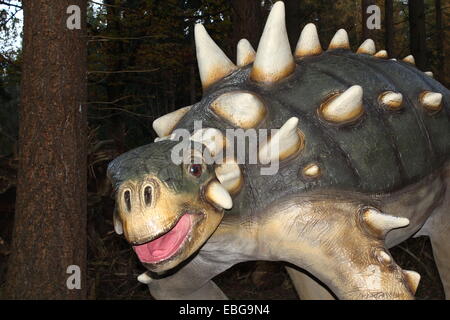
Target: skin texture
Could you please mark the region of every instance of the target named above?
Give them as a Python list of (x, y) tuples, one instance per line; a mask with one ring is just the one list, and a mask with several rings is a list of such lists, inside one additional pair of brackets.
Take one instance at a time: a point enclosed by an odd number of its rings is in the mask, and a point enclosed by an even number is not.
[[(161, 229), (144, 232), (126, 232), (127, 239), (143, 244), (169, 230), (165, 228), (175, 223), (183, 203), (189, 202), (195, 209), (216, 217), (206, 220), (203, 231), (199, 230), (192, 238), (200, 239), (168, 262), (157, 266), (147, 265), (148, 270), (160, 273), (148, 286), (155, 298), (223, 298), (224, 294), (210, 281), (213, 277), (239, 262), (251, 260), (286, 261), (309, 272), (323, 283), (340, 299), (413, 299), (417, 283), (390, 258), (388, 249), (418, 232), (431, 237), (438, 266), (448, 295), (448, 242), (444, 226), (448, 226), (448, 207), (442, 206), (449, 193), (447, 167), (450, 151), (449, 91), (409, 63), (380, 59), (364, 54), (355, 54), (343, 48), (298, 60), (292, 74), (272, 84), (257, 83), (248, 77), (253, 66), (243, 67), (208, 88), (200, 102), (193, 106), (176, 126), (193, 132), (195, 121), (201, 120), (204, 127), (215, 128), (223, 132), (232, 125), (211, 110), (211, 105), (220, 95), (241, 91), (253, 93), (261, 99), (269, 112), (257, 128), (280, 128), (290, 117), (299, 117), (298, 127), (304, 138), (304, 146), (301, 151), (281, 161), (278, 174), (269, 176), (260, 175), (261, 165), (240, 165), (244, 183), (234, 196), (232, 210), (222, 210), (202, 196), (205, 186), (215, 178), (213, 166), (206, 166), (205, 175), (194, 184), (185, 174), (182, 165), (177, 166), (170, 161), (170, 150), (177, 142), (164, 141), (136, 149), (116, 159), (109, 167), (109, 175), (119, 193), (125, 184), (141, 185), (149, 176), (163, 186), (156, 202), (167, 203), (159, 210), (145, 209), (145, 219), (160, 221)], [(322, 120), (318, 114), (319, 107), (336, 93), (343, 92), (355, 84), (363, 88), (363, 113), (355, 122), (336, 125)], [(374, 207), (377, 212), (410, 219), (410, 224), (400, 229), (382, 231), (362, 220), (362, 207)], [(432, 114), (420, 103), (420, 96), (424, 90), (443, 93), (442, 109)], [(392, 110), (379, 103), (379, 96), (386, 91), (400, 92), (403, 96), (403, 109)], [(305, 170), (314, 162), (320, 169), (320, 174), (304, 175)], [(118, 196), (119, 215), (125, 225), (135, 218), (123, 214)], [(142, 222), (136, 222), (138, 231)]]

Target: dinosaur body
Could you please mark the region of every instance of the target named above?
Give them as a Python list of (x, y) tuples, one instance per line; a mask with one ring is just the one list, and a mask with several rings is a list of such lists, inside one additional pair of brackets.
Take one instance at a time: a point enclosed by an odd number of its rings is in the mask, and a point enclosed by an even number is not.
[[(384, 52), (375, 53), (371, 42), (365, 42), (355, 54), (349, 50), (345, 31), (339, 30), (326, 52), (322, 52), (315, 27), (307, 24), (292, 58), (284, 33), (284, 5), (277, 1), (270, 15), (257, 54), (244, 40), (238, 48), (238, 67), (234, 66), (218, 49), (200, 26), (196, 27), (197, 53), (204, 92), (201, 102), (155, 121), (154, 128), (163, 138), (154, 144), (136, 149), (116, 159), (109, 167), (109, 174), (117, 190), (116, 231), (125, 233), (144, 265), (161, 276), (150, 281), (148, 273), (140, 277), (156, 298), (226, 298), (210, 279), (238, 262), (253, 260), (285, 261), (309, 272), (327, 286), (339, 299), (411, 299), (421, 277), (415, 272), (402, 270), (393, 260), (387, 249), (414, 235), (430, 235), (446, 294), (450, 294), (449, 248), (450, 166), (450, 95), (448, 90), (428, 75), (416, 69), (410, 56), (405, 61), (387, 60)], [(225, 163), (205, 164), (174, 164), (171, 152), (179, 140), (167, 136), (178, 129), (187, 129), (193, 141), (198, 142), (214, 154), (230, 145), (226, 129), (281, 129), (266, 142), (258, 144), (258, 159), (273, 159), (274, 152), (279, 167), (275, 175), (261, 175), (262, 164), (237, 163), (236, 159), (225, 158)], [(316, 286), (292, 267), (289, 272), (297, 288)], [(205, 131), (196, 132), (195, 121), (201, 121)], [(302, 298), (320, 297), (301, 294)], [(173, 269), (169, 276), (162, 274)]]

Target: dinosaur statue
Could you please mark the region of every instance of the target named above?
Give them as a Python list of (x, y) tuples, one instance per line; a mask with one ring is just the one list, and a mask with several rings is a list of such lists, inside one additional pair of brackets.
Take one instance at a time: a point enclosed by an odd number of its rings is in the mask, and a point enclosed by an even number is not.
[[(376, 52), (373, 40), (366, 40), (355, 53), (351, 52), (347, 32), (341, 29), (335, 34), (326, 51), (322, 49), (314, 24), (305, 25), (293, 55), (286, 32), (284, 3), (280, 1), (275, 3), (268, 17), (257, 51), (244, 39), (238, 43), (236, 65), (228, 59), (199, 23), (195, 27), (196, 51), (204, 94), (200, 102), (168, 114), (154, 121), (153, 126), (159, 137), (151, 144), (139, 147), (120, 156), (108, 166), (108, 176), (116, 191), (115, 232), (124, 235), (147, 270), (138, 280), (147, 284), (152, 295), (158, 299), (227, 299), (211, 279), (237, 263), (252, 260), (283, 261), (289, 264), (288, 271), (302, 299), (332, 299), (330, 292), (338, 299), (413, 299), (420, 280), (419, 273), (400, 269), (387, 250), (412, 236), (429, 236), (446, 295), (450, 298), (450, 161), (450, 96), (448, 90), (432, 78), (432, 74), (419, 71), (414, 65), (413, 55), (401, 61), (389, 59), (386, 50)], [(259, 158), (256, 164), (241, 163), (231, 156), (217, 162), (206, 161), (233, 145), (226, 132), (238, 129), (262, 135), (262, 129), (276, 129), (254, 149), (248, 148), (244, 154)], [(187, 130), (190, 149), (182, 163), (174, 162), (173, 153), (186, 138), (176, 134), (177, 130)], [(261, 171), (272, 161), (279, 163), (275, 174), (265, 174)], [(200, 120), (203, 128), (195, 129)]]

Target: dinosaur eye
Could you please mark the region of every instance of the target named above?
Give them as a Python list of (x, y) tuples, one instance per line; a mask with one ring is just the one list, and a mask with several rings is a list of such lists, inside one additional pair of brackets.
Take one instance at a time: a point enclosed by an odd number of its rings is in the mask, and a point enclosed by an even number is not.
[(199, 177), (202, 173), (202, 165), (198, 164), (191, 164), (189, 167), (189, 173), (195, 177)]

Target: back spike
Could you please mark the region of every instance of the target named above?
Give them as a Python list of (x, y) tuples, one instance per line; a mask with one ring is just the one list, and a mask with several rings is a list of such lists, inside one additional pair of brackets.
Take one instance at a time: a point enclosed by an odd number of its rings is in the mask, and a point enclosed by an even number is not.
[(269, 15), (261, 38), (259, 44), (252, 70), (250, 75), (251, 79), (257, 82), (274, 83), (290, 75), (295, 69), (295, 63), (291, 51), (285, 23), (285, 9), (283, 1), (279, 1), (274, 4)]
[(413, 65), (415, 65), (415, 59), (413, 55), (410, 55), (406, 57), (402, 60), (405, 62), (409, 63)]
[(376, 52), (374, 56), (378, 58), (385, 59), (389, 58), (388, 57), (388, 54), (386, 50), (381, 50), (377, 52), (377, 54)]
[(349, 39), (346, 30), (342, 29), (341, 29), (336, 32), (329, 45), (328, 50), (333, 49), (350, 49)]
[(193, 106), (189, 106), (177, 110), (160, 117), (153, 121), (152, 125), (159, 138), (165, 137), (171, 134), (173, 130), (178, 123), (191, 108)]
[(329, 99), (319, 107), (319, 113), (326, 121), (337, 124), (345, 124), (352, 122), (360, 117), (364, 113), (363, 102), (363, 91), (362, 87), (358, 85), (354, 85), (346, 90), (346, 91), (333, 97)]
[(225, 77), (237, 69), (237, 68), (211, 38), (202, 24), (196, 24), (194, 32), (195, 34), (196, 51), (200, 76), (203, 88), (205, 89), (214, 83)]
[(249, 41), (246, 39), (242, 39), (238, 42), (237, 49), (237, 66), (239, 67), (243, 67), (254, 62), (256, 55), (256, 53)]
[(410, 289), (413, 294), (415, 294), (417, 290), (421, 278), (420, 274), (414, 271), (408, 270), (403, 270), (403, 274)]
[(373, 55), (376, 53), (376, 49), (374, 41), (372, 39), (368, 39), (364, 41), (358, 49), (357, 52), (359, 54), (366, 54)]
[(295, 56), (299, 58), (301, 57), (321, 54), (323, 50), (322, 49), (319, 38), (316, 26), (311, 22), (304, 27), (302, 31), (295, 50)]

